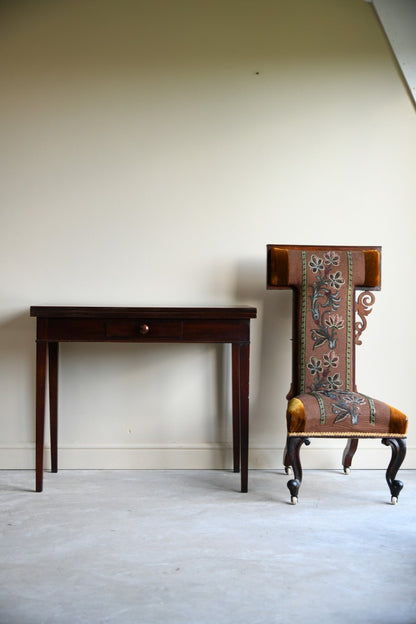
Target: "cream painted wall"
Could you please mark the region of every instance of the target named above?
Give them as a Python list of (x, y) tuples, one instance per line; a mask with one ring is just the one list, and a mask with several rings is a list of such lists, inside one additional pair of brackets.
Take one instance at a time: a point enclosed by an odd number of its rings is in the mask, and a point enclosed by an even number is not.
[[(290, 380), (290, 294), (265, 291), (266, 243), (376, 244), (383, 246), (383, 286), (357, 359), (359, 389), (394, 404), (411, 416), (407, 467), (416, 467), (413, 397), (413, 372), (415, 291), (409, 287), (415, 263), (416, 115), (371, 4), (358, 0), (299, 0), (295, 4), (277, 0), (65, 0), (58, 3), (43, 1), (3, 4), (0, 10), (1, 228), (0, 261), (0, 465), (4, 468), (34, 467), (34, 320), (29, 318), (29, 305), (187, 305), (247, 303), (258, 307), (258, 319), (252, 323), (251, 395), (251, 467), (280, 467), (285, 435), (285, 396)], [(60, 420), (61, 467), (230, 467), (229, 350), (221, 347), (196, 345), (71, 345), (61, 347)], [(342, 443), (315, 441), (303, 454), (305, 467), (339, 467)], [(359, 467), (385, 467), (390, 452), (377, 441), (363, 442), (355, 463)]]

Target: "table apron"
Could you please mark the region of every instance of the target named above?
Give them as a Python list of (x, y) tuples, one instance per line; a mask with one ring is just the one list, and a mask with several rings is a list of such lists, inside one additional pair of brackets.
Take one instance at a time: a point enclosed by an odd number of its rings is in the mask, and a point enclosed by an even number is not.
[(48, 319), (38, 318), (37, 335), (37, 342), (136, 342), (140, 343), (167, 342), (245, 343), (249, 342), (250, 332), (249, 319), (230, 320), (228, 319), (202, 320), (136, 319), (68, 319), (54, 318)]

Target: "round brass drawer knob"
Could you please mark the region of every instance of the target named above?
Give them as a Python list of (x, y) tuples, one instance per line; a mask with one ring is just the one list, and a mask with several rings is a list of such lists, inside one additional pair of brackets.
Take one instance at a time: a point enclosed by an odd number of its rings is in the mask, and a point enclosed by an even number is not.
[(150, 329), (148, 325), (147, 324), (143, 324), (140, 326), (140, 330), (139, 330), (142, 335), (144, 335), (148, 333)]

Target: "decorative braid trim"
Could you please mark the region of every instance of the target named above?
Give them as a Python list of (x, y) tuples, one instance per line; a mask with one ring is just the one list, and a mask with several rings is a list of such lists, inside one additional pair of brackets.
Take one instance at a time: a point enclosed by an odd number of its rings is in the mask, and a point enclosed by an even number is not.
[(347, 304), (347, 325), (346, 348), (346, 390), (352, 390), (351, 379), (351, 355), (352, 343), (351, 345), (352, 337), (352, 308), (353, 286), (353, 269), (352, 254), (349, 250), (347, 253), (348, 267), (348, 281)]
[(300, 363), (300, 391), (301, 393), (305, 391), (305, 368), (306, 364), (305, 360), (306, 344), (306, 326), (307, 304), (307, 274), (306, 251), (301, 251), (302, 263), (302, 292), (301, 297), (302, 301), (301, 306), (301, 334)]
[(324, 403), (322, 397), (318, 393), (312, 392), (312, 396), (317, 400), (319, 406), (320, 412), (320, 424), (325, 426), (326, 422), (326, 412)]
[(405, 434), (391, 433), (387, 432), (383, 433), (367, 432), (358, 432), (353, 432), (288, 432), (288, 437), (323, 437), (346, 438), (405, 438), (408, 436)]
[(376, 410), (374, 400), (370, 397), (366, 395), (361, 395), (364, 396), (367, 400), (369, 405), (370, 411), (370, 420), (369, 420), (371, 425), (375, 426), (376, 422)]

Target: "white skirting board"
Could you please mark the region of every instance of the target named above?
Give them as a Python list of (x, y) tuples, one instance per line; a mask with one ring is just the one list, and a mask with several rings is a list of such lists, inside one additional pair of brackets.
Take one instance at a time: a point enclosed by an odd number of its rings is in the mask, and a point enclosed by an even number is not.
[[(59, 448), (58, 463), (60, 469), (224, 469), (232, 469), (232, 451), (230, 445), (212, 444), (197, 444), (193, 445), (167, 444), (163, 445), (64, 445)], [(311, 440), (310, 447), (303, 446), (301, 450), (302, 466), (306, 469), (340, 469), (344, 444), (339, 444), (334, 441)], [(380, 440), (360, 441), (357, 452), (353, 460), (353, 468), (362, 469), (386, 469), (391, 455), (391, 449), (382, 445)], [(0, 448), (0, 469), (35, 469), (35, 444), (2, 444)], [(249, 469), (266, 469), (277, 470), (282, 468), (283, 446), (266, 446), (254, 445), (250, 447), (249, 462)], [(409, 447), (402, 469), (416, 469), (416, 448)], [(45, 447), (45, 470), (50, 467), (50, 449)]]

